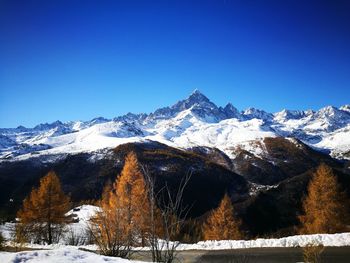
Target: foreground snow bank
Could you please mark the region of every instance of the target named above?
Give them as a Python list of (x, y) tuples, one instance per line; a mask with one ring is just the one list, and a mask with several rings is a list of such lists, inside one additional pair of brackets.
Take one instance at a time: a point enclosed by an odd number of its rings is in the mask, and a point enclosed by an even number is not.
[(350, 233), (341, 233), (337, 234), (324, 234), (304, 235), (300, 235), (287, 237), (276, 239), (259, 239), (246, 241), (244, 240), (233, 240), (211, 241), (203, 241), (193, 244), (180, 244), (177, 249), (180, 250), (213, 250), (232, 249), (251, 248), (274, 247), (303, 247), (311, 244), (327, 246), (333, 246), (337, 247), (346, 246), (350, 246)]
[(104, 263), (108, 262), (115, 263), (134, 263), (138, 262), (141, 263), (141, 261), (134, 261), (113, 257), (102, 256), (97, 254), (80, 250), (70, 247), (61, 248), (52, 250), (29, 251), (14, 253), (4, 252), (0, 253), (0, 263), (16, 263), (20, 262), (33, 263), (61, 263), (65, 262), (82, 263)]

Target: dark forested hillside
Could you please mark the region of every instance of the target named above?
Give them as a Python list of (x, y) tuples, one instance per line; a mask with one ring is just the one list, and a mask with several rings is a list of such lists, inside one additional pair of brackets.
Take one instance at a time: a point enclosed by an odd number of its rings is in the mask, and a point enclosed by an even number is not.
[(266, 138), (264, 141), (268, 155), (262, 158), (237, 149), (236, 158), (232, 159), (218, 149), (205, 147), (198, 147), (185, 150), (175, 148), (156, 142), (131, 143), (120, 145), (113, 150), (97, 153), (82, 153), (74, 155), (67, 155), (50, 162), (45, 162), (37, 157), (21, 161), (0, 163), (0, 210), (2, 220), (12, 220), (23, 199), (30, 191), (33, 186), (37, 186), (40, 178), (50, 170), (54, 170), (60, 178), (64, 191), (69, 194), (74, 202), (99, 199), (105, 182), (115, 180), (122, 168), (126, 154), (133, 150), (136, 154), (142, 167), (156, 181), (156, 191), (167, 185), (172, 192), (176, 190), (184, 176), (190, 175), (190, 180), (185, 190), (183, 204), (190, 209), (188, 214), (192, 218), (200, 217), (217, 206), (226, 192), (236, 206), (238, 214), (243, 220), (243, 226), (252, 235), (261, 235), (274, 233), (291, 233), (297, 222), (297, 216), (300, 212), (302, 199), (305, 195), (308, 181), (312, 172), (320, 163), (324, 162), (334, 168), (344, 189), (350, 190), (350, 179), (349, 171), (345, 164), (335, 160), (327, 155), (318, 152), (300, 142), (295, 143), (283, 138)]

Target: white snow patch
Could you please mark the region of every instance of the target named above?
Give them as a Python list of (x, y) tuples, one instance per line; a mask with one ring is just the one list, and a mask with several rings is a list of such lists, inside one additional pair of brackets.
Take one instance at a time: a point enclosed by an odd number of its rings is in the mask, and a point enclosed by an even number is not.
[(340, 233), (338, 234), (325, 234), (303, 235), (292, 236), (276, 239), (270, 239), (242, 240), (201, 241), (195, 244), (180, 244), (177, 249), (180, 250), (211, 250), (234, 249), (251, 248), (274, 247), (303, 247), (312, 244), (334, 247), (350, 246), (350, 233)]
[(276, 184), (277, 185), (262, 185), (251, 182), (250, 183), (249, 195), (251, 196), (256, 195), (258, 193), (262, 191), (267, 191), (271, 189), (276, 188), (280, 185)]
[(126, 263), (135, 262), (141, 263), (141, 261), (135, 261), (114, 257), (109, 257), (100, 255), (90, 252), (80, 250), (75, 247), (65, 247), (51, 250), (27, 251), (15, 253), (3, 252), (0, 253), (0, 263), (16, 263), (20, 262), (33, 263), (61, 263), (65, 262), (80, 263), (103, 263), (107, 262), (116, 263)]
[(99, 207), (91, 205), (83, 205), (76, 207), (66, 213), (66, 217), (67, 216), (73, 215), (73, 218), (79, 220), (79, 222), (85, 222), (91, 219), (100, 209)]

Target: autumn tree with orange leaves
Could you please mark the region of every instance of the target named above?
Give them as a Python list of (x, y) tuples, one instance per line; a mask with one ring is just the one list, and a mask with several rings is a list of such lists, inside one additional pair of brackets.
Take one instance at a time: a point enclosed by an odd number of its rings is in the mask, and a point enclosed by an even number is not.
[(126, 157), (123, 169), (120, 175), (112, 186), (106, 186), (100, 201), (100, 212), (90, 221), (90, 230), (98, 246), (103, 254), (111, 256), (117, 256), (127, 258), (130, 256), (131, 246), (139, 244), (141, 239), (141, 245), (144, 245), (144, 243), (150, 233), (152, 224), (150, 214), (151, 206), (148, 192), (148, 188), (146, 184), (135, 153), (131, 152)]
[(349, 214), (348, 207), (349, 203), (345, 193), (341, 190), (336, 177), (330, 167), (324, 164), (321, 164), (313, 175), (308, 186), (308, 194), (303, 203), (303, 208), (304, 214), (299, 217), (301, 224), (300, 233), (303, 234), (330, 233), (334, 233), (344, 231), (347, 223), (349, 223)]
[(150, 231), (150, 226), (151, 224), (149, 216), (151, 205), (148, 196), (148, 189), (142, 172), (135, 153), (131, 151), (126, 157), (124, 166), (120, 176), (117, 180), (115, 188), (118, 201), (118, 206), (123, 210), (123, 216), (126, 221), (126, 231), (130, 236), (130, 241), (132, 236), (137, 236), (141, 238), (142, 245), (144, 245), (145, 239)]
[(213, 210), (204, 224), (203, 229), (204, 240), (232, 240), (241, 239), (242, 235), (240, 231), (241, 221), (234, 216), (234, 209), (231, 201), (228, 195), (226, 193), (218, 207), (214, 210)]
[(120, 208), (116, 194), (114, 185), (107, 184), (104, 189), (101, 200), (99, 200), (99, 205), (100, 209), (95, 216), (91, 218), (88, 227), (94, 241), (99, 248), (100, 253), (107, 256), (114, 256), (128, 258), (131, 251), (131, 243), (128, 239), (129, 237), (128, 233), (129, 229), (127, 227), (125, 219), (123, 217), (124, 212)]
[(51, 171), (45, 177), (41, 178), (39, 187), (37, 189), (33, 188), (29, 196), (24, 199), (22, 208), (18, 211), (17, 216), (20, 220), (16, 230), (16, 234), (26, 235), (27, 238), (36, 242), (44, 242), (51, 244), (58, 241), (62, 233), (63, 228), (68, 221), (64, 214), (70, 209), (70, 198), (62, 191), (60, 181), (55, 172)]

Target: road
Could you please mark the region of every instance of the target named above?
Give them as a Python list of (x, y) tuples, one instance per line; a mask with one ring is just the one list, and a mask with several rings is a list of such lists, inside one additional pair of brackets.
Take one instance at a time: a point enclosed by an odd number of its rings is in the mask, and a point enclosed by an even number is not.
[[(203, 263), (278, 263), (276, 262), (290, 263), (303, 262), (302, 257), (302, 248), (253, 248), (251, 249), (219, 250), (206, 251), (204, 250), (196, 250), (180, 251), (177, 256), (178, 260), (177, 262), (190, 263), (194, 263), (198, 262)], [(322, 253), (320, 262), (325, 263), (350, 263), (350, 247), (326, 247)], [(150, 260), (148, 252), (142, 252), (135, 255), (135, 258), (143, 260)]]

